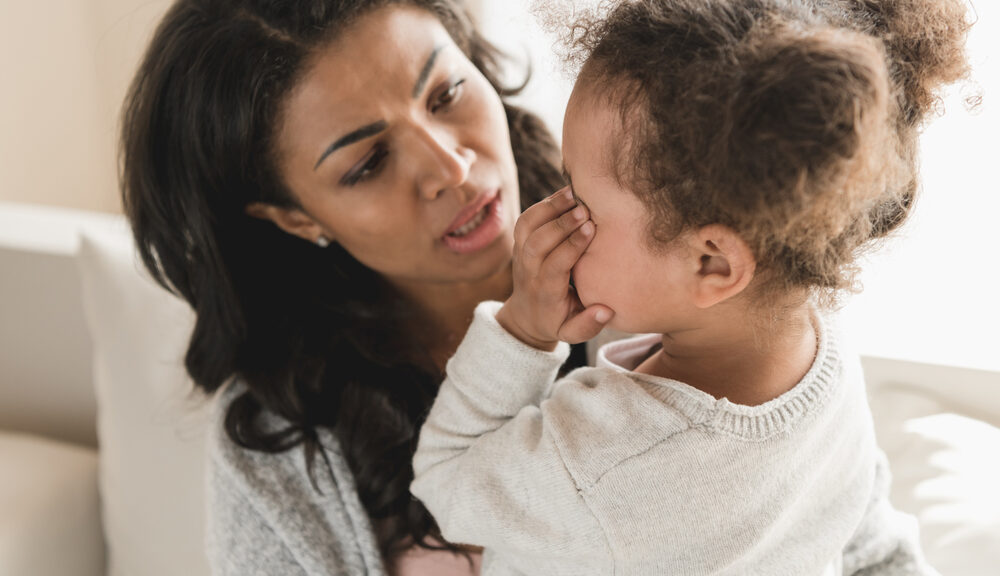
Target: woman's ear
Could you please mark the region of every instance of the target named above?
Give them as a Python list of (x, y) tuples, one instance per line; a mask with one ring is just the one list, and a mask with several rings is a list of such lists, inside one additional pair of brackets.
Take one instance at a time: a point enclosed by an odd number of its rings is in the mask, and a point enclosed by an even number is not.
[(735, 231), (725, 225), (713, 224), (698, 229), (690, 239), (697, 260), (697, 277), (694, 288), (694, 304), (699, 308), (707, 308), (737, 295), (747, 287), (753, 278), (756, 266), (756, 261), (748, 245)]
[(323, 230), (322, 226), (311, 217), (299, 208), (288, 208), (260, 202), (253, 202), (246, 207), (246, 214), (252, 217), (272, 222), (285, 232), (304, 239), (310, 242), (317, 243), (318, 239), (322, 237), (329, 241), (331, 239), (329, 234)]

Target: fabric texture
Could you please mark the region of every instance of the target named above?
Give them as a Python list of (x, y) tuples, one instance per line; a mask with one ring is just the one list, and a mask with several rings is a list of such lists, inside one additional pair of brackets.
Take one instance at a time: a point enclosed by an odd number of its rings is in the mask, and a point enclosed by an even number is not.
[[(212, 426), (208, 435), (207, 494), (208, 509), (207, 550), (212, 572), (215, 576), (280, 575), (287, 576), (456, 576), (474, 573), (465, 556), (443, 551), (411, 550), (387, 567), (382, 560), (372, 525), (358, 497), (353, 477), (336, 437), (325, 428), (318, 431), (325, 458), (317, 454), (312, 468), (316, 487), (309, 480), (303, 449), (295, 449), (273, 455), (241, 448), (231, 441), (224, 428), (225, 414), (230, 404), (246, 391), (246, 387), (235, 381), (219, 391), (212, 408)], [(279, 429), (286, 423), (280, 418), (265, 411), (261, 424), (267, 429)], [(472, 554), (473, 566), (478, 567), (480, 558)]]
[[(382, 576), (386, 574), (370, 522), (358, 497), (353, 479), (336, 438), (326, 429), (319, 430), (319, 441), (327, 457), (325, 461), (318, 453), (312, 469), (316, 485), (311, 484), (303, 450), (291, 450), (275, 455), (243, 449), (232, 442), (224, 430), (225, 410), (246, 389), (236, 381), (220, 391), (213, 406), (213, 425), (208, 434), (207, 492), (208, 510), (207, 550), (212, 573), (217, 576), (239, 576), (260, 574)], [(262, 424), (267, 430), (283, 427), (283, 420), (266, 412)]]
[(530, 348), (509, 335), (493, 318), (501, 304), (489, 301), (478, 306), (472, 326), (448, 366), (448, 376), (422, 430), (414, 465), (416, 478), (411, 488), (436, 517), (445, 539), (485, 547), (483, 576), (514, 574), (832, 574), (837, 573), (934, 574), (920, 553), (912, 520), (901, 516), (887, 503), (887, 477), (880, 468), (860, 364), (816, 316), (818, 352), (810, 371), (790, 392), (757, 407), (734, 405), (679, 382), (629, 372), (659, 339), (654, 335), (613, 343), (600, 350), (597, 367), (579, 369), (555, 383), (556, 373), (568, 349), (563, 344), (550, 354)]

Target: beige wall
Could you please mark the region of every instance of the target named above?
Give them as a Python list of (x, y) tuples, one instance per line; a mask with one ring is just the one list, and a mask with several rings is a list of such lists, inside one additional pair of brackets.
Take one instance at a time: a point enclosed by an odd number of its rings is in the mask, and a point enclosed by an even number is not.
[[(119, 110), (138, 60), (156, 24), (169, 4), (169, 0), (47, 0), (43, 2), (0, 0), (0, 202), (23, 202), (120, 213), (117, 185), (116, 152)], [(469, 0), (475, 9), (482, 0)]]
[(113, 212), (121, 210), (117, 192), (115, 150), (119, 108), (128, 83), (146, 41), (169, 2), (142, 0), (50, 0), (43, 2), (0, 0), (0, 177), (0, 201), (25, 202)]

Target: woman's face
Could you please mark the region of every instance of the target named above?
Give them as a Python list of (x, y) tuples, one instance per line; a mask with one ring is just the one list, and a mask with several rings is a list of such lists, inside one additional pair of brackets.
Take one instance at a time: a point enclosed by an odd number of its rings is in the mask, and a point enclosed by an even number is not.
[(517, 176), (504, 108), (496, 91), (456, 45), (439, 21), (432, 14), (417, 8), (398, 6), (380, 9), (364, 16), (341, 34), (316, 57), (284, 106), (278, 135), (279, 165), (284, 180), (302, 207), (301, 213), (285, 218), (283, 228), (313, 242), (319, 234), (340, 245), (361, 262), (397, 284), (476, 281), (496, 273), (509, 265), (513, 242), (513, 224), (520, 211)]

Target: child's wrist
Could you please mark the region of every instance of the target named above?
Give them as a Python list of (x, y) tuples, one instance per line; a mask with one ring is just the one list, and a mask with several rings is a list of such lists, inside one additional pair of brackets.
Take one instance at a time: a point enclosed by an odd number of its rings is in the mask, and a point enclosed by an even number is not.
[(496, 314), (495, 318), (502, 328), (518, 340), (531, 347), (540, 350), (548, 352), (555, 350), (558, 344), (558, 340), (549, 340), (541, 339), (532, 335), (521, 327), (510, 311), (507, 303), (505, 303)]

